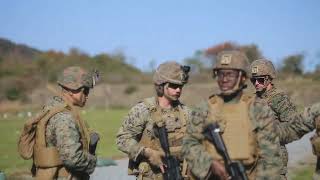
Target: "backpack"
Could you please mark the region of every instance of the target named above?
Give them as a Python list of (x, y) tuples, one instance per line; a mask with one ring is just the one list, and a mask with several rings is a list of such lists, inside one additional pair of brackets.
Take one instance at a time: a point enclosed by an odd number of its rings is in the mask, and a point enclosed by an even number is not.
[(18, 151), (21, 157), (26, 160), (30, 159), (33, 157), (33, 153), (35, 142), (35, 138), (37, 126), (38, 122), (42, 121), (46, 121), (47, 122), (50, 118), (56, 114), (65, 110), (65, 106), (61, 106), (50, 109), (44, 110), (37, 114), (36, 116), (32, 117), (25, 122), (24, 127), (19, 138), (18, 145)]

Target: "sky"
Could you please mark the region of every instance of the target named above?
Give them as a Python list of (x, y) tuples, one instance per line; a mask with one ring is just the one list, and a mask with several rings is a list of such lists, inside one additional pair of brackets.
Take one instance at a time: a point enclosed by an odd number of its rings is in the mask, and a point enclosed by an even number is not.
[(2, 0), (0, 8), (0, 37), (19, 43), (25, 44), (41, 50), (54, 50), (66, 52), (71, 48), (75, 47), (91, 55), (102, 53), (109, 53), (124, 52), (128, 62), (143, 70), (150, 67), (150, 60), (154, 61), (157, 65), (168, 60), (175, 60), (181, 63), (184, 58), (192, 56), (195, 51), (207, 48), (219, 43), (230, 41), (243, 45), (253, 43), (258, 45), (264, 56), (273, 61), (276, 65), (280, 65), (282, 59), (286, 56), (298, 53), (305, 53), (305, 68), (311, 71), (320, 60), (320, 1), (316, 0), (230, 0), (157, 0), (138, 0), (134, 1), (114, 0), (56, 0), (52, 1), (40, 0)]

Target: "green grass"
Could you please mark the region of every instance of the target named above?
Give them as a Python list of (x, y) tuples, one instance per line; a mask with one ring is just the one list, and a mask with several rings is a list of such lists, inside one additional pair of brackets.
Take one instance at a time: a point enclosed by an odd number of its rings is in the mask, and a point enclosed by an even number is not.
[(308, 167), (310, 168), (305, 168), (301, 170), (299, 170), (296, 172), (295, 172), (293, 177), (292, 180), (303, 180), (312, 179), (313, 174), (314, 172), (314, 168)]
[[(101, 136), (100, 142), (98, 145), (97, 153), (99, 157), (118, 157), (124, 155), (119, 151), (117, 149), (115, 143), (115, 136), (120, 126), (122, 119), (127, 112), (127, 110), (89, 110), (84, 114), (82, 112), (81, 117), (87, 121), (92, 129), (96, 130)], [(0, 150), (0, 171), (3, 171), (7, 174), (11, 174), (15, 172), (22, 171), (29, 171), (31, 164), (31, 160), (23, 160), (19, 155), (17, 151), (17, 141), (24, 123), (24, 119), (15, 117), (6, 120), (0, 119), (0, 133), (1, 137)]]

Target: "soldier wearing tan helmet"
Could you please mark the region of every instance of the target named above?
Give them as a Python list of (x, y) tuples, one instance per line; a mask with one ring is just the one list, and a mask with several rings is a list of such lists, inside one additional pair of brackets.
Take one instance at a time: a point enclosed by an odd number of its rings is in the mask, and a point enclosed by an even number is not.
[(187, 121), (189, 120), (190, 110), (179, 101), (182, 91), (183, 86), (188, 82), (188, 75), (190, 68), (187, 66), (182, 66), (175, 62), (170, 61), (159, 65), (154, 74), (153, 79), (156, 96), (144, 99), (143, 101), (135, 105), (124, 119), (121, 127), (118, 132), (116, 141), (118, 148), (129, 156), (129, 174), (134, 175), (139, 179), (157, 179), (161, 180), (166, 170), (166, 165), (163, 160), (164, 152), (160, 144), (160, 140), (156, 133), (155, 129), (164, 125), (168, 133), (168, 139), (170, 146), (170, 153), (181, 163), (180, 172), (183, 178), (187, 178), (187, 169), (186, 162), (182, 159), (181, 154), (182, 139), (185, 133)]
[(286, 179), (287, 168), (288, 158), (288, 153), (285, 144), (301, 138), (305, 134), (313, 130), (314, 129), (312, 121), (305, 121), (299, 113), (295, 104), (291, 100), (287, 94), (275, 87), (273, 81), (276, 77), (276, 71), (271, 61), (264, 59), (259, 59), (252, 62), (250, 69), (251, 69), (251, 81), (254, 86), (256, 90), (256, 96), (266, 101), (271, 108), (276, 118), (275, 119), (277, 125), (278, 131), (278, 135), (280, 139), (281, 149), (280, 153), (283, 165), (281, 173), (283, 179)]
[(223, 159), (217, 152), (215, 148), (205, 137), (203, 133), (207, 125), (214, 122), (218, 123), (221, 129), (221, 135), (225, 142), (228, 151), (232, 160), (241, 162), (244, 166), (248, 177), (252, 180), (257, 179), (280, 179), (280, 168), (279, 164), (281, 164), (279, 153), (280, 148), (279, 142), (273, 122), (274, 117), (271, 110), (265, 102), (245, 94), (244, 90), (246, 87), (246, 80), (249, 74), (249, 65), (247, 57), (241, 51), (223, 51), (218, 54), (216, 63), (213, 68), (214, 77), (216, 77), (220, 92), (209, 97), (209, 99), (198, 107), (193, 114), (187, 128), (187, 133), (184, 139), (182, 152), (184, 157), (187, 161), (193, 175), (200, 179), (229, 179), (229, 175), (225, 168)]
[[(39, 113), (41, 118), (37, 123), (35, 142), (33, 153), (33, 158), (35, 178), (41, 180), (64, 179), (89, 179), (89, 175), (94, 171), (97, 159), (94, 152), (90, 149), (91, 145), (95, 146), (99, 138), (97, 134), (89, 131), (85, 123), (80, 117), (76, 107), (84, 107), (90, 90), (95, 84), (95, 79), (92, 74), (80, 67), (76, 66), (65, 68), (58, 78), (58, 84), (61, 88), (61, 91), (54, 90), (51, 86), (50, 90), (55, 94), (44, 106), (41, 112)], [(91, 142), (93, 137), (96, 142)]]

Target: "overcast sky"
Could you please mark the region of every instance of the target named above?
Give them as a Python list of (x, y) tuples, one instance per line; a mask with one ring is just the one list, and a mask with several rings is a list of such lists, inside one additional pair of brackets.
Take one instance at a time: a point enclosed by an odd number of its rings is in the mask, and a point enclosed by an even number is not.
[(250, 1), (232, 0), (217, 1), (213, 0), (157, 0), (146, 0), (126, 1), (116, 0), (112, 1), (106, 0), (55, 0), (51, 1), (39, 0), (8, 0), (1, 2), (0, 11), (0, 37), (8, 39), (18, 43), (23, 43), (42, 50), (52, 49), (67, 52), (72, 47), (76, 47), (89, 54), (93, 55), (104, 52), (113, 52), (122, 51), (129, 57), (128, 62), (132, 63), (141, 69), (149, 67), (150, 60), (155, 60), (157, 64), (167, 60), (175, 60), (179, 61), (193, 54), (197, 50), (206, 48), (225, 41), (231, 41), (241, 44), (255, 43), (259, 46), (265, 56), (278, 64), (283, 57), (296, 53), (306, 53), (306, 59), (305, 64), (308, 69), (312, 69), (320, 58), (317, 54), (320, 54), (320, 0), (254, 0)]

